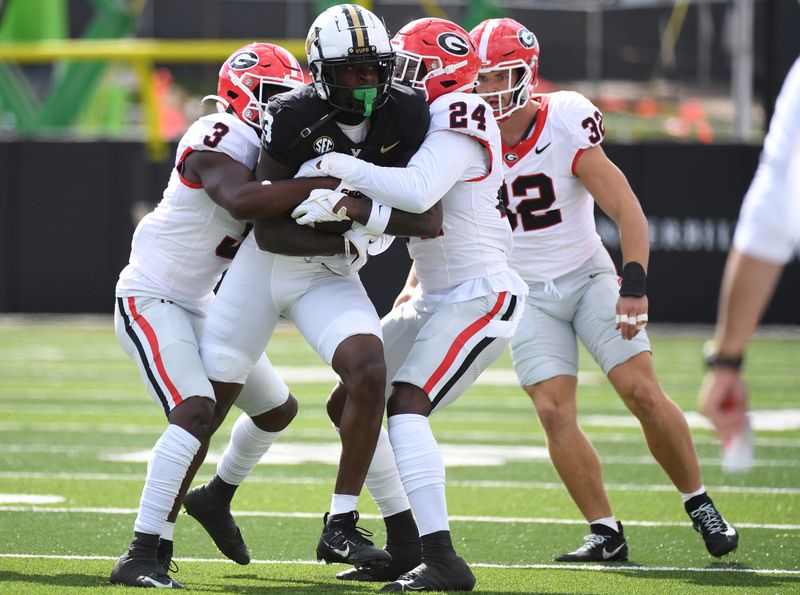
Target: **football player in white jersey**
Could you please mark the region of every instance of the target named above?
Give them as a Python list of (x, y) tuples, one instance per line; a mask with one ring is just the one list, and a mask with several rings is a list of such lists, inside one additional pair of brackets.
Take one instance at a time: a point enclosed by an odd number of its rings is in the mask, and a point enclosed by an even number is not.
[[(441, 230), (432, 237), (409, 237), (408, 248), (414, 263), (409, 283), (418, 289), (414, 298), (391, 311), (382, 321), (387, 368), (388, 441), (380, 440), (366, 482), (385, 516), (401, 513), (407, 501), (390, 486), (393, 480), (392, 448), (399, 475), (418, 524), (421, 541), (421, 563), (410, 569), (395, 564), (419, 557), (399, 544), (393, 549), (391, 528), (387, 519), (388, 550), (393, 552), (393, 567), (375, 570), (356, 568), (341, 574), (339, 578), (359, 580), (392, 580), (381, 591), (472, 590), (476, 580), (468, 565), (456, 554), (451, 540), (445, 497), (445, 466), (427, 417), (456, 400), (501, 353), (521, 318), (521, 304), (528, 287), (510, 267), (511, 232), (497, 208), (497, 193), (502, 181), (500, 134), (487, 103), (473, 93), (479, 62), (475, 46), (463, 28), (444, 19), (424, 18), (405, 25), (391, 41), (399, 56), (395, 79), (425, 92), (430, 104), (431, 124), (424, 143), (405, 168), (383, 168), (340, 153), (328, 153), (315, 163), (322, 172), (340, 178), (374, 200), (346, 197), (332, 208), (368, 226), (390, 216), (392, 208), (421, 213), (441, 201), (443, 216)], [(339, 384), (328, 403), (335, 422), (347, 390)], [(314, 220), (304, 202), (293, 213), (300, 224)]]
[[(181, 586), (168, 575), (175, 518), (193, 473), (186, 473), (195, 456), (200, 463), (208, 447), (208, 440), (232, 404), (216, 401), (199, 354), (199, 339), (216, 286), (251, 226), (247, 219), (274, 213), (273, 194), (293, 196), (288, 185), (267, 187), (255, 180), (253, 171), (258, 157), (263, 107), (269, 96), (303, 85), (305, 79), (298, 61), (285, 49), (271, 44), (254, 43), (235, 51), (220, 69), (217, 102), (219, 113), (200, 117), (181, 138), (170, 180), (156, 209), (141, 220), (134, 234), (129, 263), (121, 273), (116, 288), (115, 329), (123, 349), (136, 362), (149, 393), (166, 414), (169, 424), (152, 451), (130, 549), (120, 557), (110, 576), (111, 582), (130, 586), (175, 588)], [(232, 439), (267, 449), (296, 414), (297, 403), (262, 353), (236, 403), (243, 412), (234, 427)], [(246, 453), (220, 467), (218, 473), (229, 482), (238, 482), (243, 469), (257, 462)], [(314, 186), (329, 183), (325, 180), (292, 182), (299, 203)], [(245, 549), (235, 561), (244, 564), (250, 561)]]
[[(386, 374), (380, 320), (356, 272), (366, 259), (369, 239), (376, 237), (363, 227), (336, 234), (298, 226), (289, 215), (295, 204), (276, 216), (256, 220), (253, 234), (242, 243), (213, 304), (201, 342), (201, 356), (218, 397), (234, 397), (263, 351), (281, 315), (293, 322), (309, 344), (337, 372), (350, 393), (340, 423), (342, 450), (335, 488), (316, 551), (318, 559), (340, 563), (381, 565), (389, 561), (391, 556), (377, 547), (358, 530), (356, 505), (381, 427), (385, 403), (384, 391)], [(340, 4), (321, 13), (310, 26), (306, 46), (312, 83), (275, 97), (268, 104), (257, 174), (273, 186), (296, 175), (305, 161), (329, 150), (342, 150), (378, 164), (403, 166), (422, 143), (431, 116), (422, 94), (390, 82), (396, 58), (384, 25), (372, 12), (354, 4)], [(396, 212), (389, 232), (434, 234), (441, 226), (441, 209), (410, 215)], [(200, 489), (229, 505), (233, 491), (215, 478)], [(403, 217), (414, 223), (412, 230), (403, 227)], [(321, 194), (342, 197), (341, 192)]]
[[(654, 373), (650, 343), (644, 330), (647, 320), (646, 270), (649, 256), (647, 221), (623, 173), (606, 156), (600, 146), (605, 132), (601, 112), (583, 96), (574, 92), (533, 94), (537, 80), (539, 48), (535, 35), (519, 22), (507, 18), (485, 20), (471, 31), (482, 61), (477, 92), (492, 105), (502, 133), (505, 181), (501, 196), (514, 234), (513, 265), (530, 286), (525, 315), (511, 343), (513, 363), (522, 386), (533, 401), (546, 434), (551, 459), (574, 501), (592, 527), (581, 548), (557, 557), (557, 561), (591, 562), (627, 559), (628, 551), (622, 528), (613, 515), (604, 487), (597, 453), (577, 424), (576, 397), (578, 363), (577, 336), (596, 360), (628, 408), (638, 417), (651, 452), (680, 492), (686, 510), (712, 556), (721, 556), (735, 550), (739, 536), (715, 508), (704, 487), (689, 428), (679, 407), (665, 394)], [(620, 282), (614, 266), (595, 229), (593, 213), (595, 201), (619, 227), (624, 264)]]
[(746, 428), (748, 403), (747, 390), (740, 372), (746, 345), (769, 301), (785, 264), (800, 251), (800, 117), (800, 57), (788, 73), (778, 98), (757, 171), (743, 203), (722, 282), (716, 332), (712, 349), (706, 355), (706, 363), (709, 369), (699, 395), (700, 410), (712, 421), (723, 442), (729, 442)]

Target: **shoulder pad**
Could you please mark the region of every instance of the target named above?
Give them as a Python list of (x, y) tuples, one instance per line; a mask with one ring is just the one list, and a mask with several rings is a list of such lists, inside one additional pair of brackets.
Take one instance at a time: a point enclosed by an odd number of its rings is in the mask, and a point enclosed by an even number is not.
[(594, 104), (581, 94), (573, 91), (560, 91), (549, 95), (549, 108), (548, 118), (554, 121), (571, 144), (577, 149), (583, 149), (598, 145), (602, 142), (605, 132), (602, 113)]
[(184, 135), (179, 143), (178, 160), (182, 159), (188, 148), (194, 151), (209, 151), (220, 152), (243, 164), (250, 169), (254, 168), (258, 158), (259, 148), (259, 139), (256, 130), (243, 122), (236, 116), (226, 113), (218, 113), (204, 116), (193, 123)]

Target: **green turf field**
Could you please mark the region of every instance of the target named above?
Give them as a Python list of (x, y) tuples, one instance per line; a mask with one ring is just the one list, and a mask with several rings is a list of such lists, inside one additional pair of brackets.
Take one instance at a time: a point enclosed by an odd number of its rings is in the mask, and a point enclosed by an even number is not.
[[(515, 384), (507, 354), (456, 404), (431, 419), (448, 464), (448, 499), (456, 548), (475, 569), (478, 592), (540, 593), (756, 593), (800, 593), (800, 336), (758, 338), (749, 350), (746, 368), (759, 424), (769, 425), (757, 431), (757, 466), (747, 475), (721, 473), (717, 443), (692, 409), (701, 374), (700, 349), (703, 337), (652, 327), (657, 369), (664, 387), (689, 416), (710, 493), (721, 510), (741, 531), (739, 551), (719, 561), (709, 556), (682, 509), (681, 501), (649, 454), (634, 420), (584, 353), (579, 399), (581, 422), (601, 456), (612, 505), (625, 526), (630, 549), (630, 563), (584, 567), (552, 563), (552, 556), (578, 546), (587, 528), (552, 469), (532, 406)], [(75, 593), (115, 589), (106, 582), (114, 560), (128, 546), (150, 448), (163, 430), (163, 414), (146, 394), (135, 367), (116, 343), (110, 317), (42, 320), (0, 317), (0, 593)], [(318, 564), (313, 555), (333, 483), (338, 440), (326, 418), (324, 407), (331, 374), (290, 327), (280, 329), (267, 350), (300, 402), (299, 416), (268, 455), (276, 464), (261, 464), (239, 491), (233, 505), (254, 560), (247, 568), (225, 561), (196, 522), (182, 514), (174, 538), (180, 571), (173, 576), (192, 591), (214, 593), (371, 593), (377, 586), (344, 584), (332, 577), (344, 567)], [(384, 539), (376, 508), (366, 493), (361, 499), (362, 524)], [(222, 452), (231, 424), (229, 419), (212, 442), (212, 461)], [(214, 463), (207, 463), (198, 475), (203, 481), (213, 475)]]

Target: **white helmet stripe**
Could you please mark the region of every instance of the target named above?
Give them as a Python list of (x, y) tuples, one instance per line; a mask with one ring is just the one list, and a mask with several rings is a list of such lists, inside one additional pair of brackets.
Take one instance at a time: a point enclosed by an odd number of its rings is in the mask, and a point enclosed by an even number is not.
[(487, 55), (488, 45), (493, 32), (495, 29), (499, 21), (496, 19), (491, 19), (487, 25), (481, 38), (480, 45), (478, 49), (479, 56), (482, 62), (486, 62), (488, 60)]

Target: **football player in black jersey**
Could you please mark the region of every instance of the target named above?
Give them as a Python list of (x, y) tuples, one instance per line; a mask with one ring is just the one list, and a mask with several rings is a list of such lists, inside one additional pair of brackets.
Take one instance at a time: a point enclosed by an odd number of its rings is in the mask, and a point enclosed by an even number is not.
[[(240, 389), (240, 361), (231, 361), (231, 350), (243, 355), (244, 366), (262, 352), (272, 330), (280, 315), (293, 320), (307, 340), (334, 369), (348, 388), (349, 399), (336, 415), (341, 434), (342, 450), (335, 490), (317, 549), (318, 559), (369, 566), (388, 563), (391, 555), (377, 548), (358, 531), (356, 505), (378, 437), (385, 406), (385, 367), (379, 320), (353, 267), (336, 270), (324, 257), (358, 251), (360, 256), (365, 250), (353, 231), (327, 233), (318, 228), (298, 226), (289, 215), (290, 207), (274, 217), (256, 220), (253, 234), (262, 252), (255, 250), (253, 237), (245, 240), (226, 277), (210, 312), (200, 350), (219, 401), (230, 402)], [(297, 173), (305, 161), (330, 151), (345, 152), (379, 165), (404, 166), (423, 141), (431, 118), (424, 95), (404, 87), (391, 87), (394, 56), (384, 24), (373, 14), (360, 6), (345, 4), (329, 8), (312, 23), (306, 45), (313, 82), (271, 101), (265, 114), (261, 154), (256, 174), (266, 185), (279, 186)], [(393, 210), (389, 231), (397, 235), (435, 235), (441, 228), (441, 209), (439, 204), (423, 214), (410, 214)], [(199, 489), (226, 520), (218, 525), (244, 546), (228, 507), (236, 487), (216, 477)], [(307, 287), (299, 290), (287, 288), (293, 281), (302, 286), (305, 277)], [(233, 440), (223, 458), (235, 450)], [(214, 527), (204, 524), (214, 539)], [(291, 202), (275, 197), (281, 204)]]

